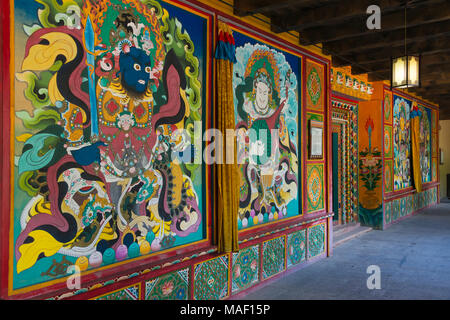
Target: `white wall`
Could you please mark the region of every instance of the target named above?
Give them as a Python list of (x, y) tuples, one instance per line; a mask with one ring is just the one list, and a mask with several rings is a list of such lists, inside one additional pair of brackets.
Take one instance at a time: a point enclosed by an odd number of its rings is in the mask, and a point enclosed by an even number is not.
[[(439, 164), (440, 182), (440, 199), (447, 197), (447, 174), (450, 174), (450, 120), (439, 120), (439, 147), (442, 151), (444, 155), (444, 160), (443, 165)], [(438, 157), (438, 163), (440, 161)]]

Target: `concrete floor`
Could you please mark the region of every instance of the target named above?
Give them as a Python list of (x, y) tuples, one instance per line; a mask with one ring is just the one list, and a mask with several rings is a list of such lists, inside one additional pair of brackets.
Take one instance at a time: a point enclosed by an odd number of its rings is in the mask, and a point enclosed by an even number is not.
[[(371, 231), (342, 244), (334, 249), (333, 256), (319, 261), (294, 272), (281, 277), (238, 298), (241, 299), (269, 300), (334, 299), (450, 299), (450, 203), (442, 203), (434, 207), (427, 209), (418, 214), (390, 226), (386, 231)], [(371, 274), (366, 273), (369, 265), (379, 265), (381, 273), (381, 289), (368, 290), (367, 285), (367, 279)]]

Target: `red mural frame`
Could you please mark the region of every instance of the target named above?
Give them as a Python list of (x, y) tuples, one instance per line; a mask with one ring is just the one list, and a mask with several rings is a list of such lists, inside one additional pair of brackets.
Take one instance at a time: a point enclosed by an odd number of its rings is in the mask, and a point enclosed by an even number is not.
[[(210, 117), (205, 128), (212, 127), (215, 116), (214, 110), (216, 93), (214, 89), (215, 79), (214, 49), (216, 45), (217, 20), (224, 20), (239, 28), (248, 30), (263, 41), (301, 56), (302, 84), (301, 103), (303, 107), (301, 113), (302, 133), (307, 129), (306, 120), (305, 64), (307, 58), (324, 66), (324, 123), (326, 135), (324, 141), (324, 158), (321, 162), (324, 166), (324, 209), (308, 214), (306, 210), (306, 167), (307, 163), (305, 133), (302, 139), (303, 146), (301, 158), (302, 164), (302, 214), (286, 221), (282, 220), (246, 231), (239, 232), (239, 240), (243, 248), (273, 237), (270, 233), (276, 230), (277, 236), (308, 227), (320, 222), (325, 222), (327, 239), (326, 248), (326, 256), (332, 255), (332, 193), (331, 138), (331, 109), (330, 60), (300, 47), (240, 20), (217, 9), (194, 0), (187, 1), (171, 0), (169, 1), (209, 16), (208, 28), (211, 35), (207, 52), (210, 65), (207, 69), (210, 80), (207, 89), (209, 94), (205, 109)], [(0, 229), (2, 233), (0, 245), (0, 297), (6, 299), (48, 298), (68, 292), (64, 281), (50, 285), (43, 284), (39, 289), (10, 295), (9, 269), (12, 265), (9, 260), (9, 245), (11, 203), (11, 170), (10, 165), (12, 158), (10, 147), (14, 142), (11, 127), (12, 120), (10, 107), (14, 100), (12, 71), (13, 67), (10, 49), (15, 47), (11, 34), (13, 20), (11, 6), (15, 0), (1, 0), (0, 5), (0, 33), (3, 37), (0, 48), (3, 53), (0, 62), (0, 75), (2, 92), (0, 106), (0, 118), (2, 125), (2, 135), (11, 139), (2, 139), (1, 144), (3, 155), (0, 159), (1, 177), (1, 187), (0, 200), (3, 204), (0, 213)], [(214, 214), (214, 198), (210, 196), (206, 213), (209, 217), (206, 227), (207, 239), (198, 244), (172, 250), (138, 259), (128, 260), (123, 264), (104, 270), (93, 270), (88, 274), (80, 276), (84, 287), (88, 287), (109, 280), (120, 278), (153, 266), (162, 266), (151, 271), (152, 278), (194, 265), (194, 264), (217, 256), (213, 230), (216, 222)], [(137, 276), (109, 284), (106, 289), (102, 286), (82, 294), (83, 298), (91, 298), (143, 281), (150, 278), (148, 273), (142, 273)], [(205, 166), (207, 183), (214, 191), (214, 166)], [(193, 276), (194, 268), (190, 267), (190, 276)], [(141, 298), (144, 298), (145, 290), (141, 290)], [(67, 298), (77, 299), (78, 295)], [(281, 273), (274, 278), (286, 273)]]
[[(385, 92), (388, 91), (392, 93), (392, 98), (394, 94), (401, 97), (413, 102), (419, 103), (424, 106), (436, 112), (436, 121), (438, 124), (439, 118), (439, 110), (438, 106), (429, 103), (417, 98), (397, 89), (392, 89), (386, 85), (382, 85), (383, 93), (381, 102), (382, 114), (382, 138), (383, 152), (382, 156), (383, 162), (383, 169), (385, 166), (384, 139), (385, 120), (384, 107)], [(402, 198), (406, 196), (411, 195), (417, 192), (415, 187), (413, 186), (398, 190), (394, 191), (394, 186), (392, 183), (392, 192), (385, 192), (385, 180), (384, 169), (382, 174), (383, 180), (383, 202), (389, 202), (393, 200)], [(432, 181), (425, 183), (424, 182), (422, 187), (423, 191), (437, 187), (438, 201), (439, 204), (439, 191), (440, 187), (439, 174), (439, 168), (438, 164), (436, 168), (437, 172), (437, 181)], [(393, 100), (391, 103), (391, 114), (393, 111)], [(437, 144), (440, 135), (436, 134)], [(433, 155), (431, 155), (431, 159), (434, 159)], [(431, 134), (433, 140), (433, 131)], [(393, 129), (393, 122), (391, 126)]]

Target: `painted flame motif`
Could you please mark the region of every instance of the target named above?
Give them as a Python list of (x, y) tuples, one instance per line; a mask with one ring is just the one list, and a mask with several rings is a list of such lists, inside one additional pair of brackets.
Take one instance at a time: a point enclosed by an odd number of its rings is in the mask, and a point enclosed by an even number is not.
[(369, 116), (369, 117), (366, 122), (365, 127), (366, 131), (370, 132), (369, 131), (369, 127), (372, 132), (375, 126), (374, 125), (373, 119)]

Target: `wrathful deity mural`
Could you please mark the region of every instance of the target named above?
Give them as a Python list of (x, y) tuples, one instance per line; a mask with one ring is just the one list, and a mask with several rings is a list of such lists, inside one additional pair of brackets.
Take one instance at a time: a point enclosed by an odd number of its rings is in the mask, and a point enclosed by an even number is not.
[(17, 0), (15, 4), (15, 52), (16, 62), (14, 204), (13, 229), (14, 245), (11, 250), (14, 257), (13, 287), (23, 287), (65, 276), (68, 264), (77, 264), (82, 271), (200, 241), (206, 237), (203, 186), (204, 178), (202, 164), (185, 164), (177, 157), (192, 153), (194, 142), (192, 136), (194, 121), (202, 121), (204, 116), (205, 94), (209, 18), (170, 3), (147, 0), (64, 0)]
[(292, 216), (299, 215), (299, 146), (298, 142), (299, 126), (298, 118), (301, 109), (299, 104), (298, 89), (300, 59), (290, 54), (279, 51), (235, 31), (236, 51), (237, 63), (234, 64), (233, 75), (234, 98), (236, 122), (237, 148), (237, 158), (241, 180), (240, 191), (240, 203), (238, 217), (238, 228), (243, 229)]
[(393, 159), (394, 183), (394, 191), (403, 189), (411, 186), (411, 162), (410, 158), (411, 152), (410, 118), (411, 105), (411, 101), (405, 99), (399, 96), (395, 95), (393, 97), (393, 147), (394, 155)]

